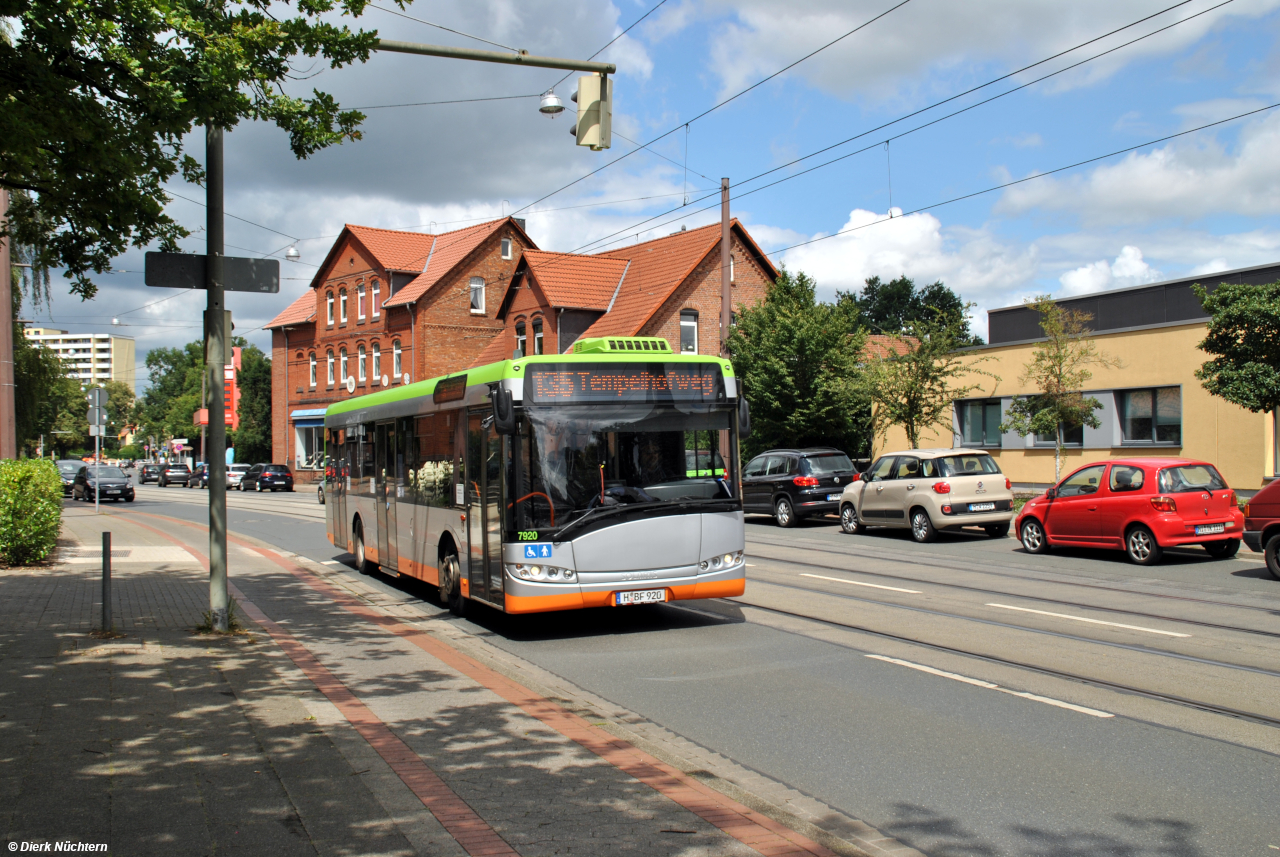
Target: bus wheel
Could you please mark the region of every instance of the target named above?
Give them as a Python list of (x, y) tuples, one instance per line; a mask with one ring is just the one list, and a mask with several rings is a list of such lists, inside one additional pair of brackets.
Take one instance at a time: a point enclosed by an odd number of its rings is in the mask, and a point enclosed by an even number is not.
[(461, 592), (460, 565), (456, 554), (445, 554), (441, 562), (440, 576), (441, 582), (439, 589), (441, 602), (446, 605), (453, 614), (460, 617), (465, 615), (467, 603)]
[(362, 574), (371, 574), (373, 570), (373, 566), (369, 563), (367, 559), (363, 534), (363, 527), (361, 522), (357, 519), (353, 535), (353, 544), (356, 563), (356, 569)]

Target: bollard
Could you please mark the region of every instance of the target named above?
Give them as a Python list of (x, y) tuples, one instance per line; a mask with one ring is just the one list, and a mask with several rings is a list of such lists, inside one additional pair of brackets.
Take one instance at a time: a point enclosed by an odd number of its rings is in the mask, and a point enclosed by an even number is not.
[(108, 633), (112, 630), (111, 611), (111, 534), (108, 530), (102, 533), (102, 631)]

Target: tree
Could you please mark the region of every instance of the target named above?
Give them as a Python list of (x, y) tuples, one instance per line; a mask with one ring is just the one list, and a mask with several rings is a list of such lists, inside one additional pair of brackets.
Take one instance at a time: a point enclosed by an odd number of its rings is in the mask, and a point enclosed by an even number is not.
[[(0, 43), (0, 184), (30, 195), (14, 197), (9, 228), (18, 244), (35, 249), (37, 268), (64, 268), (73, 292), (87, 299), (97, 291), (88, 272), (103, 272), (129, 244), (140, 247), (156, 242), (168, 250), (189, 233), (163, 211), (169, 199), (163, 186), (180, 171), (187, 181), (202, 182), (200, 163), (184, 153), (184, 138), (198, 125), (232, 128), (244, 119), (271, 121), (288, 133), (294, 155), (302, 159), (327, 146), (360, 137), (360, 112), (341, 109), (330, 95), (314, 89), (309, 99), (285, 94), (284, 84), (310, 74), (316, 64), (336, 68), (367, 60), (377, 41), (377, 31), (353, 30), (334, 22), (338, 14), (359, 17), (367, 0), (298, 0), (298, 15), (286, 16), (287, 4), (264, 0), (66, 4), (50, 0), (0, 0), (0, 19), (15, 19), (17, 32)], [(294, 58), (317, 60), (308, 69), (294, 68)]]
[(737, 377), (743, 385), (752, 413), (752, 436), (742, 444), (748, 457), (772, 447), (835, 446), (856, 457), (866, 453), (867, 400), (855, 382), (865, 334), (860, 331), (850, 334), (853, 318), (847, 307), (816, 301), (816, 283), (802, 272), (792, 273), (783, 268), (776, 282), (769, 287), (764, 302), (741, 311), (728, 343)]
[(29, 341), (16, 324), (14, 336), (15, 422), (17, 448), (31, 455), (35, 453), (39, 438), (42, 434), (50, 439), (57, 413), (54, 399), (50, 394), (67, 372), (56, 352), (40, 343)]
[(897, 425), (903, 428), (912, 449), (918, 448), (921, 434), (931, 427), (951, 432), (953, 402), (982, 387), (978, 384), (956, 385), (959, 377), (985, 376), (999, 382), (999, 377), (981, 368), (981, 364), (993, 358), (984, 356), (966, 359), (956, 350), (968, 344), (970, 336), (963, 321), (967, 306), (959, 314), (938, 312), (934, 318), (906, 321), (902, 334), (889, 334), (889, 354), (871, 355), (866, 363), (861, 381), (872, 404), (872, 425), (875, 436), (884, 439), (890, 426)]
[(255, 345), (250, 345), (237, 337), (236, 345), (241, 345), (241, 368), (237, 377), (241, 395), (239, 406), (239, 429), (233, 433), (233, 440), (238, 460), (249, 462), (270, 462), (273, 454), (271, 408), (271, 362), (268, 356)]
[(857, 314), (858, 322), (872, 332), (892, 335), (903, 332), (911, 322), (920, 321), (930, 322), (943, 319), (958, 331), (956, 338), (959, 347), (984, 344), (982, 338), (971, 332), (968, 318), (969, 306), (954, 292), (939, 281), (918, 290), (910, 278), (904, 275), (886, 283), (876, 276), (867, 279), (861, 294), (837, 292), (837, 302), (849, 304)]
[(77, 379), (64, 375), (55, 381), (48, 395), (48, 404), (52, 412), (50, 443), (57, 452), (57, 458), (67, 458), (69, 450), (82, 450), (91, 445), (87, 420), (88, 402), (83, 388)]
[(1120, 368), (1120, 361), (1101, 352), (1089, 336), (1092, 314), (1064, 308), (1047, 295), (1029, 299), (1026, 303), (1040, 314), (1040, 326), (1047, 340), (1033, 350), (1031, 361), (1025, 367), (1020, 382), (1041, 391), (1029, 396), (1015, 396), (1000, 428), (1002, 432), (1013, 431), (1024, 437), (1032, 433), (1055, 437), (1055, 483), (1060, 477), (1065, 427), (1082, 425), (1097, 429), (1101, 424), (1094, 412), (1102, 406), (1096, 398), (1083, 396), (1083, 387), (1093, 376), (1088, 366)]
[(1198, 346), (1202, 351), (1216, 356), (1202, 365), (1194, 374), (1209, 392), (1255, 413), (1280, 410), (1280, 283), (1257, 285), (1222, 283), (1211, 294), (1197, 283), (1193, 288), (1211, 319), (1206, 337)]
[(154, 436), (159, 443), (174, 437), (186, 437), (192, 429), (194, 412), (200, 405), (201, 384), (204, 363), (202, 342), (196, 341), (179, 348), (158, 348), (150, 350), (145, 359), (150, 381), (150, 385), (138, 408), (138, 421), (140, 433), (144, 436)]

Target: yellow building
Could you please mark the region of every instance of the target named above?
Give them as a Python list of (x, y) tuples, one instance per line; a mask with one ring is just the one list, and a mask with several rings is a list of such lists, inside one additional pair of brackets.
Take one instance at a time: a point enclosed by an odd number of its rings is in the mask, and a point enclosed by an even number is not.
[[(1280, 281), (1280, 265), (1269, 265), (1061, 300), (1060, 306), (1089, 313), (1097, 349), (1121, 362), (1120, 368), (1090, 367), (1093, 377), (1084, 392), (1100, 401), (1098, 429), (1080, 425), (1067, 430), (1067, 444), (1063, 451), (1062, 475), (1087, 462), (1138, 456), (1178, 456), (1209, 461), (1217, 466), (1231, 486), (1247, 496), (1278, 475), (1276, 414), (1254, 414), (1208, 393), (1193, 374), (1210, 356), (1196, 348), (1206, 335), (1208, 317), (1190, 287), (1195, 282), (1211, 288), (1222, 282), (1265, 283)], [(989, 450), (1016, 487), (1044, 487), (1054, 483), (1054, 438), (998, 431), (1014, 396), (1036, 394), (1019, 380), (1041, 338), (1038, 313), (1023, 305), (989, 311), (989, 345), (965, 350), (967, 356), (992, 358), (980, 366), (1001, 380), (976, 376), (958, 385), (982, 384), (982, 392), (954, 402), (952, 431), (927, 433), (920, 440), (921, 447), (969, 447)], [(901, 428), (893, 427), (885, 441), (876, 441), (876, 454), (904, 449), (909, 445)]]
[(71, 334), (64, 330), (28, 326), (22, 331), (27, 338), (53, 350), (63, 362), (68, 374), (87, 386), (118, 380), (136, 391), (135, 341), (131, 338), (102, 333)]

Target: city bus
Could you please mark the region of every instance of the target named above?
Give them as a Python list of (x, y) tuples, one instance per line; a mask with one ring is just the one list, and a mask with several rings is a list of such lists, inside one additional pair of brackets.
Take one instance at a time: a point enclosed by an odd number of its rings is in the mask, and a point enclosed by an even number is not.
[(442, 602), (460, 616), (472, 600), (512, 614), (742, 595), (745, 586), (744, 523), (740, 486), (739, 438), (750, 432), (750, 415), (730, 362), (713, 356), (673, 353), (667, 340), (647, 336), (580, 340), (565, 354), (521, 356), (329, 405), (325, 415), (327, 533), (331, 543), (352, 553), (359, 568), (409, 576), (437, 587)]

